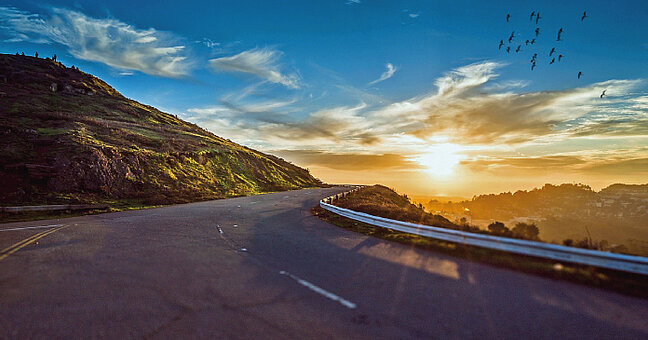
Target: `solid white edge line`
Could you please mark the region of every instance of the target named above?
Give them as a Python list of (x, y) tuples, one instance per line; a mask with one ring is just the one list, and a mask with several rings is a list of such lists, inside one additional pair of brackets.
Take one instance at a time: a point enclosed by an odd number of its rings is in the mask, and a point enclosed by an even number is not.
[(301, 285), (306, 287), (311, 290), (325, 297), (337, 302), (350, 309), (354, 309), (358, 306), (356, 304), (328, 291), (309, 282), (296, 276), (285, 271), (280, 271), (279, 274), (287, 276), (295, 281)]
[(62, 224), (53, 224), (55, 225), (37, 226), (29, 227), (25, 227), (6, 229), (1, 229), (0, 232), (9, 231), (13, 231), (31, 229), (52, 228), (62, 226)]

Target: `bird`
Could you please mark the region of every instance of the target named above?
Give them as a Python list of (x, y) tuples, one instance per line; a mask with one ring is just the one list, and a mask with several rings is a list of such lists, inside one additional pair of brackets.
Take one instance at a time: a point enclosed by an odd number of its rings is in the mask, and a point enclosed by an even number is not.
[(507, 46), (506, 51), (508, 53), (510, 53), (510, 46)]
[(508, 41), (510, 44), (513, 39), (514, 37), (514, 32), (515, 34), (514, 30), (509, 37), (508, 40)]
[(511, 16), (512, 15), (508, 14), (506, 16), (506, 21), (509, 22), (509, 20)]
[(577, 77), (579, 79), (580, 79), (583, 73), (580, 71), (579, 70)]
[(532, 56), (531, 62), (535, 63), (537, 57), (537, 53), (533, 53), (535, 54)]
[(532, 21), (534, 16), (535, 16), (535, 11), (532, 11), (531, 15), (530, 16), (530, 21)]
[(527, 46), (530, 42), (528, 39), (525, 41), (525, 46)]
[(498, 49), (502, 49), (500, 48), (502, 47), (504, 43), (503, 44), (503, 40), (500, 40), (499, 46)]
[(607, 95), (606, 94), (607, 89), (606, 89), (601, 93), (600, 98), (602, 98)]
[(521, 48), (521, 44), (520, 46), (519, 44), (515, 52), (517, 53), (520, 52)]
[(582, 16), (581, 21), (582, 21), (586, 18), (588, 17), (586, 13), (586, 11), (584, 11)]
[(561, 53), (558, 57), (558, 61), (560, 62), (563, 57), (563, 56)]
[(553, 58), (549, 64), (551, 64), (555, 63), (555, 58)]
[(534, 62), (533, 61), (531, 68), (532, 72), (535, 67), (536, 67), (536, 63)]
[(539, 13), (539, 11), (536, 15), (536, 23), (537, 25), (540, 18), (541, 20), (541, 17)]
[(535, 29), (535, 35), (537, 38), (540, 32), (540, 28), (539, 27)]
[(557, 35), (557, 41), (561, 41), (561, 33), (564, 31), (562, 30), (564, 29), (560, 28)]
[(555, 51), (555, 47), (552, 47), (551, 52), (550, 50), (549, 56), (553, 56), (552, 55)]
[(532, 44), (534, 44), (536, 39), (534, 38), (530, 41), (530, 44), (534, 45)]

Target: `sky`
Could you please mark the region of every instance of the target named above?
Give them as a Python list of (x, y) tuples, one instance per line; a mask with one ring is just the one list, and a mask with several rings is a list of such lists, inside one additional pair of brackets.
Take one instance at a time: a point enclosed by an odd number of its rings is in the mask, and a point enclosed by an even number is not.
[(648, 168), (648, 26), (645, 22), (648, 6), (647, 1), (395, 1), (351, 0), (302, 1), (40, 1), (22, 0), (18, 2), (0, 1), (0, 53), (57, 54), (58, 60), (100, 77), (126, 96), (195, 123), (220, 136), (309, 168), (312, 174), (329, 183), (384, 184), (411, 195), (472, 197), (477, 194), (531, 189), (547, 183), (585, 183), (597, 190), (614, 183), (647, 183)]

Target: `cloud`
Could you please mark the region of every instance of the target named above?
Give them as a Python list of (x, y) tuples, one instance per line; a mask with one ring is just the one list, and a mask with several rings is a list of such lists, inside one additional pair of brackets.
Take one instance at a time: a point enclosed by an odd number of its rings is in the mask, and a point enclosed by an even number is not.
[(189, 66), (187, 58), (184, 54), (185, 46), (174, 42), (179, 39), (168, 33), (158, 31), (152, 28), (143, 30), (114, 19), (100, 19), (89, 17), (77, 11), (55, 8), (46, 16), (33, 14), (9, 7), (0, 7), (0, 30), (11, 37), (8, 41), (26, 41), (38, 43), (57, 43), (67, 47), (68, 50), (75, 58), (103, 63), (117, 69), (139, 71), (150, 75), (168, 77), (179, 77), (187, 74)]
[(204, 38), (201, 40), (194, 41), (194, 43), (201, 44), (209, 48), (217, 48), (221, 46), (221, 43), (219, 42), (214, 41), (208, 38)]
[(361, 3), (361, 0), (347, 0), (346, 4), (345, 2), (346, 5), (359, 4)]
[(614, 160), (589, 165), (583, 168), (584, 171), (592, 172), (617, 176), (620, 174), (635, 174), (648, 175), (648, 157), (641, 158)]
[(391, 64), (392, 63), (387, 63), (386, 66), (386, 71), (382, 73), (380, 77), (377, 79), (368, 83), (371, 85), (381, 82), (392, 77), (397, 70), (398, 69)]
[(248, 50), (232, 56), (210, 59), (210, 67), (215, 71), (239, 72), (250, 74), (273, 83), (280, 84), (290, 88), (296, 89), (300, 88), (298, 76), (295, 74), (283, 74), (279, 69), (278, 60), (281, 56), (283, 52), (268, 48), (256, 49)]
[(510, 169), (512, 168), (519, 172), (520, 170), (533, 171), (555, 171), (557, 167), (563, 169), (575, 167), (587, 163), (582, 157), (565, 155), (547, 155), (549, 156), (525, 157), (479, 157), (475, 159), (462, 161), (461, 164), (477, 171)]
[(304, 166), (319, 166), (326, 167), (331, 169), (352, 171), (363, 170), (382, 170), (386, 169), (399, 170), (410, 170), (422, 168), (418, 163), (408, 160), (405, 156), (398, 154), (370, 154), (348, 153), (336, 153), (317, 150), (274, 150), (272, 153), (291, 160)]
[[(244, 90), (242, 95), (225, 96), (215, 107), (191, 110), (196, 119), (215, 132), (267, 150), (290, 149), (295, 160), (302, 164), (311, 164), (333, 168), (336, 162), (352, 162), (340, 155), (383, 155), (383, 160), (409, 167), (418, 166), (418, 159), (429, 161), (434, 148), (457, 147), (453, 155), (464, 169), (510, 175), (523, 173), (550, 175), (562, 170), (577, 173), (601, 174), (608, 169), (624, 169), (622, 160), (636, 160), (632, 164), (641, 165), (640, 159), (648, 157), (646, 150), (633, 150), (621, 152), (623, 147), (645, 145), (648, 135), (648, 96), (635, 93), (640, 80), (612, 80), (556, 91), (524, 91), (526, 83), (514, 80), (498, 81), (498, 70), (506, 65), (486, 60), (453, 69), (434, 80), (434, 88), (428, 93), (399, 102), (385, 103), (379, 98), (371, 98), (359, 91), (342, 86), (338, 88), (357, 100), (357, 104), (342, 105), (321, 109), (312, 109), (298, 97), (268, 100), (263, 92), (260, 101), (245, 97), (259, 90), (254, 87)], [(608, 89), (608, 97), (600, 98), (602, 89)], [(404, 155), (401, 160), (386, 155)], [(522, 149), (529, 151), (527, 157)], [(600, 142), (603, 137), (609, 142)]]
[[(576, 135), (580, 130), (580, 136), (596, 134), (593, 129), (582, 130), (585, 126), (597, 120), (623, 117), (627, 122), (627, 126), (609, 126), (616, 133), (624, 135), (631, 131), (643, 133), (642, 125), (644, 121), (639, 109), (629, 109), (632, 100), (623, 96), (641, 82), (637, 80), (611, 80), (582, 87), (557, 91), (547, 91), (515, 93), (513, 89), (493, 87), (490, 83), (498, 77), (496, 70), (505, 65), (493, 62), (482, 62), (461, 67), (447, 73), (435, 81), (437, 89), (435, 93), (393, 104), (373, 113), (374, 118), (395, 122), (402, 132), (424, 139), (434, 137), (448, 137), (451, 142), (459, 144), (516, 144), (561, 139)], [(617, 93), (616, 97), (610, 96), (609, 100), (600, 100), (599, 95), (604, 88), (610, 93)], [(635, 129), (628, 129), (631, 125)]]

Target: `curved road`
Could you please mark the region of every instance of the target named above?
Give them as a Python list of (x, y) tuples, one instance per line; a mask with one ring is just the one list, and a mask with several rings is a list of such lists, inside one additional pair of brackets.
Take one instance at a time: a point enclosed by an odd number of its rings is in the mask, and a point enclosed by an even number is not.
[[(648, 301), (601, 290), (488, 266), (357, 234), (330, 225), (311, 215), (309, 209), (325, 196), (346, 190), (340, 188), (312, 189), (58, 220), (0, 224), (0, 275), (0, 339), (9, 338), (277, 338), (648, 338)], [(31, 236), (41, 238), (27, 245), (18, 243)], [(47, 228), (15, 229), (43, 225)]]

